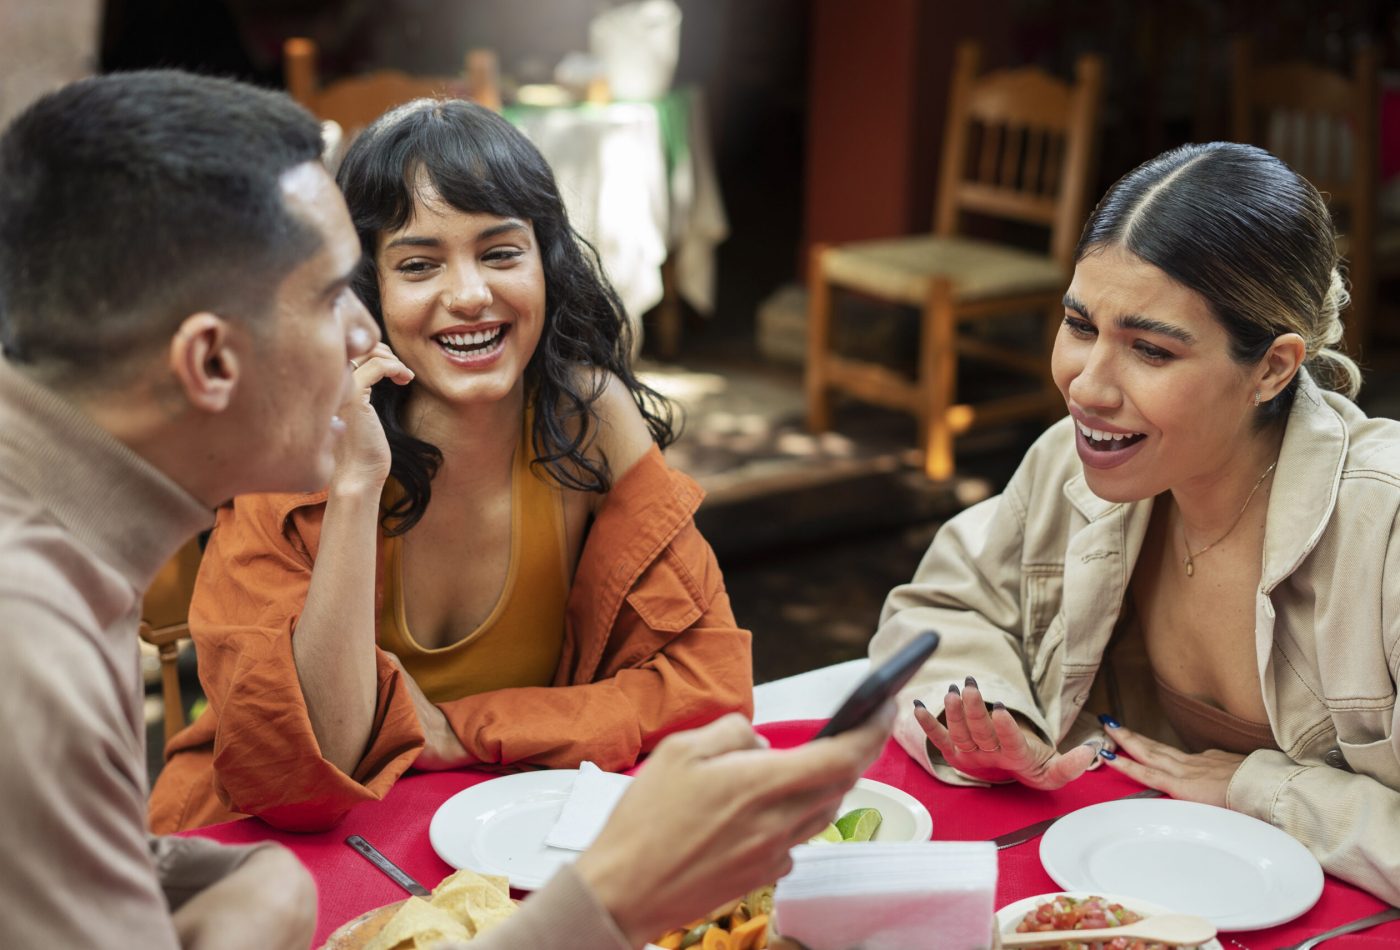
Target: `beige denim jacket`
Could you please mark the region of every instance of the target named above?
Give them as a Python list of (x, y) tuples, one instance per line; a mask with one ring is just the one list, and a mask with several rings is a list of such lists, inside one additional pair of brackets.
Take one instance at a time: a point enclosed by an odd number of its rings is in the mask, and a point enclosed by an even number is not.
[[(1270, 500), (1255, 621), (1258, 674), (1279, 751), (1257, 751), (1246, 758), (1227, 789), (1227, 807), (1273, 823), (1305, 843), (1328, 871), (1394, 904), (1400, 903), (1400, 731), (1396, 703), (1400, 654), (1400, 422), (1368, 418), (1347, 399), (1321, 390), (1304, 374), (1287, 426)], [(938, 651), (902, 693), (896, 738), (912, 757), (941, 780), (970, 784), (931, 750), (911, 713), (916, 697), (937, 711), (947, 688), (972, 673), (987, 697), (1003, 702), (1064, 748), (1101, 735), (1094, 714), (1110, 711), (1109, 694), (1139, 708), (1113, 708), (1125, 726), (1170, 740), (1161, 712), (1151, 707), (1150, 669), (1109, 649), (1151, 514), (1152, 502), (1108, 503), (1089, 492), (1074, 447), (1071, 419), (1050, 428), (1032, 448), (1002, 494), (969, 509), (941, 528), (912, 581), (891, 591), (869, 652), (877, 664), (923, 628), (935, 628), (944, 636)]]

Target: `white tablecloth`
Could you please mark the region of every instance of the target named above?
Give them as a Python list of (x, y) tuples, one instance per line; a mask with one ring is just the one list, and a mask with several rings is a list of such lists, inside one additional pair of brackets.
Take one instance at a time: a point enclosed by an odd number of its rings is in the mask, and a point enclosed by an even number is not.
[(597, 249), (605, 271), (634, 323), (663, 298), (661, 266), (669, 253), (675, 256), (677, 288), (682, 298), (702, 314), (710, 314), (714, 304), (714, 248), (729, 232), (716, 178), (701, 93), (692, 89), (684, 92), (688, 106), (687, 148), (680, 149), (669, 169), (657, 104), (633, 102), (553, 108), (525, 107), (506, 109), (506, 116), (531, 138), (552, 167), (575, 229)]

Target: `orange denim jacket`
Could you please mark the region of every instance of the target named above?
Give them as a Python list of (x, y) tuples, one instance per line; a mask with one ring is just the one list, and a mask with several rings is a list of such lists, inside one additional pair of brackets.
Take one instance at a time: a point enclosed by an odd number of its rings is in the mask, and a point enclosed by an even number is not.
[[(569, 596), (562, 653), (553, 686), (500, 689), (439, 705), (470, 755), (488, 765), (570, 768), (587, 759), (610, 771), (630, 767), (668, 733), (700, 725), (732, 710), (752, 714), (751, 634), (736, 626), (717, 561), (692, 520), (704, 493), (689, 477), (668, 467), (655, 446), (616, 482), (587, 536)], [(387, 652), (378, 650), (378, 702), (371, 741), (355, 772), (349, 776), (320, 756), (293, 662), (291, 640), (311, 579), (326, 495), (246, 496), (221, 509), (202, 564), (190, 617), (208, 707), (195, 723), (171, 739), (150, 803), (151, 828), (161, 834), (253, 814), (282, 829), (313, 831), (332, 827), (359, 801), (380, 799), (415, 760), (425, 741), (414, 707)], [(376, 603), (382, 596), (382, 577), (376, 577)]]

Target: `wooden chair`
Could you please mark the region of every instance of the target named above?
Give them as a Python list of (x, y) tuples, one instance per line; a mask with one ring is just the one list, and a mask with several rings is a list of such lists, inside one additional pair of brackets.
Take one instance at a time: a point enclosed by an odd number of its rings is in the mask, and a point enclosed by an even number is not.
[[(819, 433), (830, 428), (833, 390), (916, 415), (927, 477), (941, 481), (954, 474), (953, 437), (974, 426), (1063, 411), (1062, 402), (1049, 377), (1048, 354), (958, 335), (960, 324), (1012, 313), (1047, 313), (1049, 335), (1058, 327), (1093, 168), (1103, 68), (1098, 56), (1081, 56), (1072, 85), (1031, 67), (978, 74), (980, 49), (966, 42), (957, 49), (945, 135), (933, 234), (814, 247), (810, 260), (806, 384), (809, 429)], [(912, 382), (881, 365), (850, 359), (831, 352), (832, 288), (841, 288), (921, 309), (917, 378)], [(958, 355), (994, 362), (1036, 380), (1034, 390), (976, 404), (956, 404)], [(963, 212), (1049, 228), (1048, 253), (1037, 253), (961, 235)]]
[(1355, 354), (1370, 341), (1377, 304), (1378, 259), (1378, 235), (1379, 89), (1378, 63), (1375, 49), (1365, 44), (1356, 51), (1351, 76), (1309, 63), (1293, 61), (1262, 65), (1254, 61), (1251, 41), (1244, 37), (1233, 42), (1233, 138), (1269, 149), (1314, 184), (1327, 198), (1342, 235), (1342, 255), (1347, 259), (1351, 298), (1346, 344)]
[(143, 640), (157, 648), (160, 663), (164, 709), (164, 730), (166, 743), (186, 725), (178, 669), (179, 643), (189, 636), (188, 615), (201, 555), (200, 543), (196, 539), (189, 542), (169, 561), (163, 566), (144, 597), (139, 633)]
[(420, 98), (441, 96), (472, 99), (498, 111), (501, 105), (496, 57), (492, 50), (472, 49), (466, 54), (463, 75), (448, 77), (421, 77), (390, 69), (345, 78), (323, 85), (319, 82), (316, 44), (308, 38), (292, 37), (284, 42), (284, 77), (289, 94), (320, 119), (334, 121), (340, 125), (347, 142), (362, 129), (392, 107)]

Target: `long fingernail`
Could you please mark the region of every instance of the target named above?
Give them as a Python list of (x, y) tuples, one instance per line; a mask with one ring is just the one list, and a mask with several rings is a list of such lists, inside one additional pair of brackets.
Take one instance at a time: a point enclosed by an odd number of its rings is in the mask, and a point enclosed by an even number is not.
[(960, 691), (957, 684), (950, 684), (948, 692), (954, 695), (960, 695)]
[(993, 711), (1006, 709), (1005, 704), (999, 701), (993, 702), (991, 707)]
[(965, 678), (965, 688), (979, 688), (976, 679), (970, 675)]
[(926, 709), (925, 705), (922, 701), (918, 699), (913, 699), (913, 705), (918, 709)]
[(1101, 714), (1097, 717), (1101, 724), (1107, 728), (1114, 729), (1121, 728), (1120, 724), (1109, 714)]
[(1099, 755), (1106, 760), (1113, 760), (1117, 758), (1116, 753), (1113, 752), (1105, 748), (1099, 750)]

